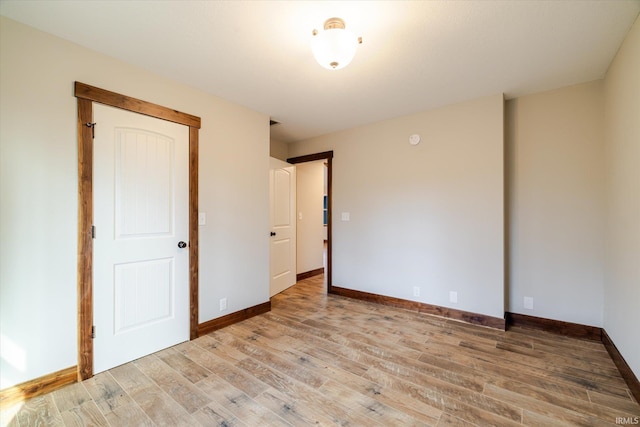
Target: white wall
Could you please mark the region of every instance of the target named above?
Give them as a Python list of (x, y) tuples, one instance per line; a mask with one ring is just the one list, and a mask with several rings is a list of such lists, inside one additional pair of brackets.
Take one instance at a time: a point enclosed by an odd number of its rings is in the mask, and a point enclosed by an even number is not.
[(324, 233), (323, 216), (324, 172), (324, 160), (296, 164), (297, 185), (297, 274), (303, 273), (318, 269), (323, 268)]
[[(0, 275), (1, 389), (77, 364), (77, 167), (76, 100), (72, 93), (75, 80), (159, 104), (201, 117), (200, 146), (200, 210), (207, 213), (207, 225), (200, 227), (200, 322), (268, 301), (268, 179), (269, 129), (267, 116), (174, 82), (7, 19), (0, 16), (0, 175)], [(220, 297), (228, 297), (228, 311), (217, 311)]]
[(640, 272), (640, 18), (635, 23), (612, 63), (605, 78), (606, 193), (606, 223), (607, 227), (605, 281), (606, 291), (604, 299), (604, 328), (636, 375), (640, 379)]
[[(508, 311), (529, 315), (601, 327), (603, 318), (604, 218), (604, 142), (603, 137), (602, 80), (509, 100), (506, 104), (506, 132), (509, 202), (509, 260), (510, 278)], [(533, 310), (525, 309), (522, 302), (525, 296), (534, 298)]]
[[(289, 156), (333, 150), (333, 282), (336, 286), (459, 309), (502, 318), (504, 313), (503, 156), (503, 96), (495, 95), (299, 142), (289, 145)], [(407, 137), (414, 133), (422, 134), (423, 142), (417, 146), (409, 146)], [(458, 291), (458, 304), (449, 303), (449, 291)], [(421, 287), (421, 297), (413, 297), (413, 286)], [(341, 212), (350, 213), (350, 221), (341, 221)]]

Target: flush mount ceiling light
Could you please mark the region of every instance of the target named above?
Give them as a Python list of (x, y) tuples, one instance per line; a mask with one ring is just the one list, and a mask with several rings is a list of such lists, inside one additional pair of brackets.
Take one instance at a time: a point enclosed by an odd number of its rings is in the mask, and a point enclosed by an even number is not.
[(313, 30), (313, 37), (311, 45), (314, 56), (318, 63), (325, 68), (335, 70), (343, 68), (349, 64), (353, 58), (356, 52), (357, 45), (362, 43), (362, 38), (354, 35), (345, 29), (345, 23), (342, 19), (333, 17), (325, 21), (324, 26), (324, 31)]

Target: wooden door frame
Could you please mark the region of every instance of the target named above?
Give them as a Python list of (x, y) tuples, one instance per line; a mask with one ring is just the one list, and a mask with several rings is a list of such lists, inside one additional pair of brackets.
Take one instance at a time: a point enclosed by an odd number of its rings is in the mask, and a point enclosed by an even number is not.
[(190, 339), (197, 338), (198, 313), (198, 141), (201, 118), (158, 105), (81, 83), (75, 82), (74, 95), (77, 99), (78, 171), (78, 372), (78, 382), (93, 377), (93, 343), (92, 339), (93, 313), (93, 240), (92, 236), (93, 214), (93, 101), (98, 103), (184, 125), (189, 127), (189, 257), (190, 315)]
[(325, 272), (325, 277), (327, 281), (327, 292), (332, 294), (332, 211), (332, 170), (333, 150), (319, 153), (290, 158), (286, 159), (288, 163), (295, 164), (303, 163), (321, 160), (326, 160), (327, 164), (327, 196), (328, 200), (327, 205), (328, 212), (327, 225), (327, 269)]

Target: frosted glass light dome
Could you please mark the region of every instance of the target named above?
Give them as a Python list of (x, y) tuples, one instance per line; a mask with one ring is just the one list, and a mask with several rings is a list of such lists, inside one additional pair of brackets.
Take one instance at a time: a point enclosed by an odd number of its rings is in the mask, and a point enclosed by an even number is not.
[(312, 52), (317, 62), (323, 67), (331, 70), (335, 70), (343, 68), (349, 64), (355, 55), (358, 42), (358, 38), (352, 33), (345, 29), (344, 21), (339, 18), (331, 18), (324, 23), (324, 31), (318, 32), (314, 29), (314, 36), (311, 43)]

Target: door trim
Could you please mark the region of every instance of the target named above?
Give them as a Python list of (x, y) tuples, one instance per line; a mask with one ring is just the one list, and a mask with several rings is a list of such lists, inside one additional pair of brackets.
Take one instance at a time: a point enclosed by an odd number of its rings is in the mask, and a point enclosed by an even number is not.
[(99, 103), (129, 111), (181, 124), (189, 127), (189, 251), (190, 339), (197, 338), (198, 314), (198, 255), (199, 251), (198, 238), (198, 140), (201, 118), (155, 104), (81, 83), (75, 82), (74, 95), (77, 99), (78, 111), (77, 124), (78, 146), (78, 360), (77, 375), (79, 381), (93, 377), (93, 342), (91, 337), (93, 322), (93, 245), (91, 229), (93, 222), (93, 138), (92, 127), (86, 125), (93, 123), (93, 102)]
[(327, 207), (328, 211), (327, 226), (327, 270), (325, 274), (327, 282), (327, 292), (332, 294), (332, 168), (333, 150), (319, 153), (290, 158), (286, 159), (288, 163), (295, 164), (303, 163), (320, 160), (327, 160), (327, 196), (328, 200)]

